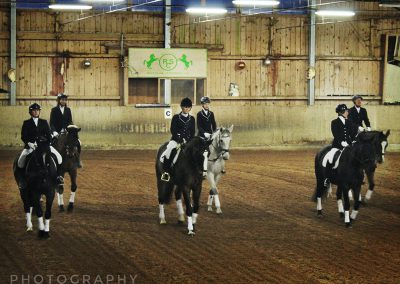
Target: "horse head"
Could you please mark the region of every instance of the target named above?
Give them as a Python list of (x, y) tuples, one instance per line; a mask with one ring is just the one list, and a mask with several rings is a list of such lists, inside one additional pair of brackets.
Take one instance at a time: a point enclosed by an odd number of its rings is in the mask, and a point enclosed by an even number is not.
[(49, 153), (50, 151), (50, 142), (48, 138), (44, 136), (40, 136), (36, 138), (36, 145), (37, 143), (36, 153), (40, 154), (41, 155), (45, 153)]
[(82, 129), (75, 125), (70, 125), (67, 127), (67, 131), (66, 138), (64, 143), (65, 149), (65, 153), (67, 157), (74, 157), (78, 155), (78, 147), (79, 143), (78, 132)]
[(387, 146), (388, 146), (388, 141), (387, 139), (390, 134), (390, 130), (387, 130), (386, 134), (382, 131), (378, 131), (362, 132), (358, 135), (359, 140), (362, 142), (368, 142), (373, 144), (375, 149), (376, 161), (380, 164), (384, 162), (384, 158)]
[(204, 154), (206, 150), (208, 150), (209, 147), (212, 142), (212, 140), (205, 140), (201, 138), (196, 136), (189, 142), (184, 146), (184, 150), (183, 150), (186, 156), (190, 157), (194, 165), (200, 169), (202, 169), (204, 161)]

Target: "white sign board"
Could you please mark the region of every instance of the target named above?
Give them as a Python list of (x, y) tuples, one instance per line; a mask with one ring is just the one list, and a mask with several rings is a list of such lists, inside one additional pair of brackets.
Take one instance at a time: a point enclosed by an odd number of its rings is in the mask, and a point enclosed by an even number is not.
[(131, 78), (156, 78), (160, 77), (167, 78), (185, 78), (189, 77), (194, 78), (207, 78), (207, 49), (184, 49), (174, 48), (170, 49), (158, 48), (129, 48), (129, 68), (128, 76)]

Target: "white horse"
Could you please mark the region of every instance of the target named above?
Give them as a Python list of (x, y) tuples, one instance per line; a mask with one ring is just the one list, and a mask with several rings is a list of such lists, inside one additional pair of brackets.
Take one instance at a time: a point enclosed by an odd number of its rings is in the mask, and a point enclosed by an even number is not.
[(213, 141), (209, 148), (210, 154), (208, 158), (207, 171), (207, 179), (211, 187), (207, 203), (208, 207), (208, 211), (212, 212), (213, 210), (212, 206), (214, 201), (217, 215), (222, 213), (218, 190), (217, 185), (221, 177), (224, 172), (225, 166), (225, 160), (228, 160), (230, 157), (229, 151), (230, 145), (232, 138), (231, 134), (233, 130), (233, 124), (230, 128), (221, 128), (212, 134)]

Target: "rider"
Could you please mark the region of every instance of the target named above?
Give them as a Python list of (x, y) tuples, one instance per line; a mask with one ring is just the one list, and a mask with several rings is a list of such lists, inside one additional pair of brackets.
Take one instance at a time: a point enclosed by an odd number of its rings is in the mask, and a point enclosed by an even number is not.
[[(60, 92), (57, 96), (57, 106), (52, 108), (50, 118), (50, 125), (52, 132), (53, 137), (58, 137), (60, 133), (65, 132), (68, 126), (73, 124), (72, 120), (72, 116), (71, 109), (67, 105), (68, 95)], [(82, 167), (80, 159), (81, 147), (80, 139), (79, 141), (78, 148), (78, 167), (80, 168)]]
[(169, 180), (169, 172), (171, 169), (172, 162), (170, 158), (172, 151), (180, 144), (188, 142), (194, 137), (195, 133), (195, 121), (194, 117), (189, 114), (192, 107), (192, 101), (187, 97), (182, 100), (180, 104), (181, 108), (181, 112), (173, 116), (170, 129), (172, 135), (171, 139), (168, 144), (166, 150), (161, 154), (160, 160), (164, 166), (164, 172), (160, 178), (164, 180)]
[(331, 174), (331, 169), (333, 168), (334, 160), (334, 156), (337, 156), (338, 150), (342, 150), (346, 147), (350, 146), (356, 135), (356, 130), (354, 125), (348, 118), (349, 111), (345, 104), (339, 104), (336, 108), (336, 112), (339, 117), (331, 121), (331, 131), (334, 137), (332, 144), (332, 149), (327, 153), (325, 158), (327, 161), (325, 169), (328, 178), (325, 180), (325, 184), (329, 183), (329, 177)]
[(359, 95), (355, 95), (352, 99), (354, 105), (349, 111), (349, 120), (358, 127), (358, 132), (364, 131), (363, 124), (364, 121), (366, 127), (365, 129), (370, 132), (371, 128), (371, 127), (366, 108), (361, 107), (363, 98)]
[[(34, 103), (29, 106), (29, 113), (32, 117), (29, 119), (24, 121), (21, 132), (21, 139), (25, 145), (23, 150), (18, 160), (18, 168), (23, 169), (26, 163), (26, 157), (35, 150), (36, 146), (35, 142), (38, 136), (42, 136), (46, 137), (50, 142), (51, 136), (51, 131), (48, 123), (46, 120), (39, 118), (41, 108), (39, 104)], [(57, 172), (58, 173), (57, 182), (60, 186), (64, 184), (63, 178), (61, 174), (61, 168), (62, 158), (55, 148), (50, 146), (51, 153), (54, 155), (58, 163)]]

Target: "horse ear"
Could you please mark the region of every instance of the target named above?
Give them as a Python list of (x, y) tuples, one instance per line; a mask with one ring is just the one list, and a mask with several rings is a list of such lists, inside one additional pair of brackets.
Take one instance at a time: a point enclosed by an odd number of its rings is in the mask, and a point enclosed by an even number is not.
[(231, 134), (232, 132), (234, 127), (233, 123), (228, 129)]
[(386, 135), (385, 133), (386, 139), (390, 134), (390, 130), (391, 129), (387, 130)]

